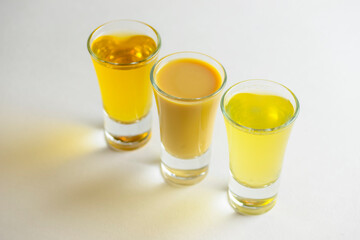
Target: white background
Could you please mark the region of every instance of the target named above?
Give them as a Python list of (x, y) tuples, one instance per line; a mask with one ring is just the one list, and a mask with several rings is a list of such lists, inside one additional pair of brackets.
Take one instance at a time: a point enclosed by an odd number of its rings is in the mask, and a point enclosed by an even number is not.
[[(73, 0), (50, 1), (46, 0), (0, 0), (0, 240), (34, 239), (38, 240), (123, 239), (360, 239), (360, 163), (359, 118), (360, 56), (360, 2), (343, 0), (225, 1), (115, 0), (111, 1)], [(203, 52), (219, 60), (226, 68), (228, 75), (228, 87), (239, 81), (255, 78), (263, 78), (277, 81), (292, 89), (299, 98), (301, 109), (288, 144), (277, 205), (265, 215), (248, 217), (235, 214), (227, 202), (228, 158), (226, 135), (223, 120), (219, 109), (217, 116), (213, 142), (213, 157), (209, 174), (201, 184), (186, 188), (173, 188), (164, 183), (159, 172), (159, 159), (160, 145), (158, 120), (154, 106), (153, 138), (144, 148), (131, 152), (115, 152), (106, 148), (102, 133), (102, 103), (96, 77), (86, 46), (87, 38), (93, 29), (107, 21), (126, 18), (141, 20), (155, 27), (162, 37), (161, 57), (173, 52), (188, 50)]]

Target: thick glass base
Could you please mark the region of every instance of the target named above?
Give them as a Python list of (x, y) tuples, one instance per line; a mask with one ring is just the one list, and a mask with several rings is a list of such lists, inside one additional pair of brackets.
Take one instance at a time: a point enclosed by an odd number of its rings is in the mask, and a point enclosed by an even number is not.
[(143, 146), (150, 140), (151, 136), (151, 131), (139, 135), (133, 136), (123, 136), (119, 137), (117, 136), (113, 136), (107, 132), (105, 130), (105, 138), (107, 143), (110, 148), (117, 151), (122, 150), (132, 150), (137, 149)]
[(263, 188), (253, 188), (247, 187), (239, 183), (231, 177), (229, 185), (228, 195), (228, 199), (229, 203), (233, 208), (237, 212), (244, 215), (258, 215), (263, 214), (270, 210), (275, 206), (278, 188), (279, 180), (278, 180), (270, 185)]
[(116, 121), (110, 118), (104, 110), (104, 118), (105, 138), (108, 145), (111, 149), (118, 150), (133, 150), (139, 148), (143, 146), (150, 140), (151, 136), (151, 115), (150, 113), (141, 119), (135, 122), (131, 123), (124, 123)]
[(208, 171), (208, 167), (211, 156), (211, 149), (209, 149), (202, 155), (195, 158), (189, 159), (181, 159), (173, 156), (168, 153), (162, 145), (161, 160), (161, 171), (162, 175), (166, 182), (171, 185), (180, 186), (184, 186), (193, 185), (202, 181), (205, 177)]
[(170, 185), (179, 186), (184, 186), (193, 185), (202, 181), (205, 177), (208, 171), (208, 167), (200, 168), (202, 169), (190, 170), (179, 170), (170, 168), (165, 165), (165, 164), (161, 163), (161, 173), (166, 182), (170, 184)]

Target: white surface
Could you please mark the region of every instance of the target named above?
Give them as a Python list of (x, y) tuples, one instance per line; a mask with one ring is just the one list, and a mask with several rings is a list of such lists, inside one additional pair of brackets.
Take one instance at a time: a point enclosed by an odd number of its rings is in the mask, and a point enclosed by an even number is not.
[[(359, 108), (360, 1), (303, 0), (223, 1), (163, 1), (127, 0), (100, 1), (40, 0), (26, 1), (0, 0), (0, 11), (0, 236), (0, 240), (41, 239), (173, 239), (360, 239), (360, 173)], [(228, 87), (239, 81), (252, 78), (270, 79), (283, 83), (296, 93), (301, 103), (301, 111), (292, 133), (287, 150), (278, 202), (274, 209), (262, 216), (246, 217), (235, 214), (227, 203), (226, 196), (228, 173), (228, 160), (225, 128), (219, 109), (214, 135), (211, 169), (206, 179), (196, 186), (177, 189), (164, 184), (159, 172), (159, 160), (160, 148), (158, 118), (154, 118), (152, 139), (145, 147), (137, 151), (119, 153), (106, 149), (101, 130), (103, 121), (100, 95), (94, 70), (86, 46), (87, 37), (95, 27), (110, 20), (123, 18), (138, 19), (153, 25), (160, 33), (163, 41), (160, 57), (176, 51), (191, 50), (207, 53), (222, 62), (228, 73)]]

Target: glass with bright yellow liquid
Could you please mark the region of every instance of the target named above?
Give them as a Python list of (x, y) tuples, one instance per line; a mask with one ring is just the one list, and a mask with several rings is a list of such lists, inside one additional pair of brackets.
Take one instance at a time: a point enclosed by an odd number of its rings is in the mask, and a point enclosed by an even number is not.
[(114, 149), (131, 150), (142, 146), (150, 139), (151, 133), (151, 119), (152, 93), (150, 81), (150, 71), (156, 60), (161, 44), (160, 37), (156, 30), (147, 24), (138, 21), (130, 20), (117, 20), (102, 25), (94, 30), (89, 37), (87, 45), (88, 49), (93, 61), (99, 84), (103, 103), (105, 136), (108, 145)]
[(284, 155), (291, 129), (299, 111), (299, 102), (295, 95), (286, 87), (278, 83), (267, 80), (250, 80), (234, 84), (223, 96), (221, 102), (221, 107), (225, 121), (227, 132), (229, 149), (230, 169), (231, 175), (228, 192), (229, 203), (239, 213), (252, 215), (265, 213), (271, 209), (275, 204), (279, 183), (279, 179)]
[(176, 185), (191, 185), (199, 182), (206, 176), (211, 155), (211, 147), (213, 128), (216, 114), (222, 91), (226, 82), (226, 74), (222, 65), (212, 58), (203, 54), (192, 52), (181, 52), (166, 56), (154, 65), (151, 74), (151, 82), (153, 86), (159, 116), (161, 143), (161, 171), (164, 178), (167, 182)]

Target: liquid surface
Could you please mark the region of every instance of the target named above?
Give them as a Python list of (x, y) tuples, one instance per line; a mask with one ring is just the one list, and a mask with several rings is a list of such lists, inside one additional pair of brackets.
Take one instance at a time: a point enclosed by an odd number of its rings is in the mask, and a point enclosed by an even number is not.
[(114, 35), (107, 35), (101, 36), (97, 38), (93, 41), (91, 49), (99, 59), (109, 62), (113, 63), (122, 64), (128, 64), (138, 62), (143, 60), (149, 57), (155, 51), (157, 46), (154, 40), (148, 36), (142, 35), (131, 35), (118, 34)]
[(195, 59), (191, 59), (180, 59), (171, 61), (161, 68), (157, 74), (156, 81), (159, 88), (168, 94), (176, 97), (187, 98), (198, 98), (207, 96), (213, 93), (220, 88), (222, 82), (221, 77), (219, 73), (214, 67), (207, 63), (203, 61)]
[[(215, 116), (219, 101), (220, 93), (214, 95), (208, 98), (196, 101), (182, 101), (174, 100), (154, 91), (157, 103), (159, 116), (161, 140), (167, 152), (175, 157), (183, 159), (190, 159), (202, 155), (208, 150), (211, 143)], [(154, 78), (160, 89), (176, 97), (189, 98), (196, 98), (210, 95), (220, 88), (222, 81), (220, 74), (214, 67), (203, 61), (195, 59), (180, 59), (171, 61), (161, 68)]]
[[(230, 167), (233, 177), (241, 184), (251, 187), (263, 187), (276, 181), (280, 174), (284, 154), (287, 142), (291, 129), (291, 125), (277, 131), (265, 132), (256, 132), (248, 131), (235, 126), (225, 119), (228, 135), (230, 159)], [(241, 125), (255, 129), (265, 129), (278, 127), (287, 122), (294, 115), (294, 109), (291, 103), (286, 99), (278, 96), (270, 95), (263, 95), (248, 93), (240, 93), (233, 96), (226, 105), (225, 109), (231, 119)]]
[[(95, 39), (90, 47), (98, 58), (107, 62), (102, 62), (95, 58), (93, 60), (99, 83), (103, 102), (104, 109), (111, 118), (117, 121), (128, 123), (135, 122), (148, 114), (151, 106), (152, 97), (150, 79), (150, 71), (156, 59), (155, 57), (144, 62), (140, 62), (147, 59), (156, 51), (157, 45), (153, 39), (144, 35), (115, 34), (101, 36)], [(115, 64), (130, 64), (125, 66)]]
[(238, 93), (232, 97), (226, 106), (226, 111), (231, 119), (237, 123), (244, 126), (255, 129), (265, 129), (278, 127), (282, 125), (288, 121), (292, 117), (294, 113), (294, 109), (290, 101), (286, 99), (279, 96), (269, 95), (263, 95), (248, 93)]

